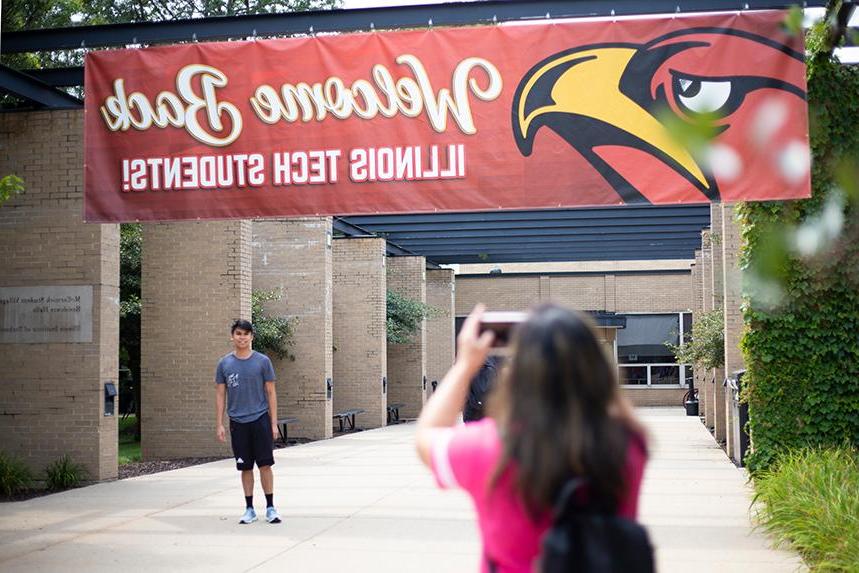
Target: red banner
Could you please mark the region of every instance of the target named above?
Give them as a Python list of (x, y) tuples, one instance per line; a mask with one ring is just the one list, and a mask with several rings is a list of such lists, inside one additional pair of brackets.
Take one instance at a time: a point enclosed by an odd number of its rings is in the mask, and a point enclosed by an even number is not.
[(782, 12), (744, 12), (719, 15), (574, 22), (338, 35), (312, 38), (197, 44), (89, 53), (86, 60), (85, 181), (85, 219), (95, 222), (550, 208), (631, 203), (661, 204), (802, 198), (810, 195), (805, 69), (802, 38), (784, 32)]

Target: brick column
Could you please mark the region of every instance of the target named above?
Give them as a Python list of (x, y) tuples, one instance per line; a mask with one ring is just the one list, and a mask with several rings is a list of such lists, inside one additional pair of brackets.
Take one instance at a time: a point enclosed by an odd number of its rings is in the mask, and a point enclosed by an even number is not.
[(604, 310), (608, 312), (616, 312), (617, 306), (616, 302), (617, 298), (616, 293), (616, 276), (613, 274), (606, 274), (604, 278), (604, 289), (605, 297)]
[(141, 353), (141, 393), (142, 454), (145, 459), (167, 459), (192, 456), (230, 455), (229, 440), (223, 445), (215, 439), (215, 398), (214, 375), (218, 359), (231, 350), (229, 325), (237, 318), (250, 319), (251, 265), (250, 241), (251, 231), (250, 221), (230, 221), (155, 223), (143, 226)]
[(427, 304), (439, 309), (439, 313), (426, 321), (427, 353), (427, 396), (432, 395), (432, 381), (440, 382), (444, 375), (454, 362), (454, 275), (452, 269), (426, 270), (426, 296)]
[[(712, 282), (712, 306), (714, 310), (723, 308), (724, 290), (723, 270), (724, 262), (722, 247), (722, 204), (711, 204), (711, 251), (712, 255), (711, 276), (707, 278)], [(714, 394), (719, 401), (717, 403), (720, 410), (724, 410), (725, 390), (723, 385), (725, 377), (725, 370), (723, 366), (712, 371), (713, 378), (715, 382)], [(732, 437), (729, 413), (724, 413), (722, 417), (725, 421), (724, 440), (729, 451), (731, 447)]]
[(335, 412), (353, 408), (365, 409), (366, 413), (358, 416), (356, 421), (364, 428), (374, 428), (386, 425), (387, 384), (383, 385), (387, 365), (385, 240), (380, 238), (334, 239), (333, 248), (333, 378), (336, 389), (333, 396), (333, 408)]
[[(713, 271), (714, 259), (713, 254), (714, 246), (711, 240), (711, 229), (702, 231), (702, 260), (703, 290), (704, 294), (703, 305), (704, 312), (713, 311), (715, 298), (713, 290)], [(713, 420), (713, 428), (716, 441), (720, 443), (725, 443), (726, 437), (726, 424), (724, 408), (724, 389), (721, 379), (717, 370), (707, 370), (706, 375), (713, 394), (714, 413)]]
[[(425, 400), (426, 394), (423, 385), (426, 374), (426, 326), (425, 320), (410, 344), (388, 344), (387, 352), (388, 366), (388, 402), (404, 404), (400, 412), (401, 417), (414, 419), (419, 413)], [(426, 274), (424, 257), (389, 257), (387, 265), (387, 288), (405, 297), (422, 302), (426, 302)]]
[[(265, 310), (275, 315), (291, 317), (295, 320), (293, 344), (291, 350), (292, 358), (278, 359), (272, 357), (278, 379), (278, 416), (298, 417), (300, 422), (289, 428), (290, 435), (318, 439), (332, 437), (332, 400), (327, 397), (327, 383), (332, 380), (334, 395), (338, 391), (333, 376), (333, 288), (332, 223), (330, 218), (297, 218), (288, 220), (255, 222), (253, 228), (253, 255), (254, 261), (253, 286), (255, 290), (281, 289), (281, 300), (266, 303)], [(365, 420), (360, 415), (356, 421), (363, 424)]]
[[(725, 372), (729, 377), (736, 371), (744, 368), (744, 359), (739, 346), (744, 326), (741, 310), (742, 298), (742, 278), (739, 266), (739, 255), (741, 244), (740, 229), (736, 220), (733, 205), (723, 205), (722, 220), (722, 244), (724, 299), (725, 333)], [(725, 411), (731, 413), (731, 393), (725, 394), (723, 402)], [(732, 436), (729, 455), (738, 463), (739, 452), (735, 450)], [(733, 418), (728, 422), (733, 424)]]
[[(706, 373), (703, 368), (694, 365), (694, 381), (699, 393), (700, 411), (704, 419), (705, 427), (712, 428), (713, 416), (712, 393)], [(692, 286), (693, 298), (692, 302), (693, 322), (699, 318), (702, 312), (703, 306), (703, 283), (702, 268), (703, 260), (701, 250), (695, 250), (695, 262), (692, 266)]]
[[(22, 296), (43, 296), (47, 289), (58, 288), (57, 294), (74, 287), (91, 294), (91, 312), (79, 319), (92, 327), (85, 341), (58, 341), (62, 336), (51, 336), (52, 342), (17, 341), (11, 334), (0, 347), (0, 449), (21, 459), (37, 474), (64, 454), (85, 467), (91, 480), (115, 479), (117, 472), (117, 416), (104, 417), (104, 382), (118, 383), (118, 333), (119, 225), (84, 224), (81, 219), (83, 192), (83, 111), (59, 111), (0, 114), (0, 175), (13, 173), (25, 179), (25, 193), (11, 198), (0, 207), (0, 244), (3, 250), (0, 272), (0, 287), (11, 287)], [(7, 325), (3, 313), (14, 312), (15, 302), (0, 303), (0, 324)], [(4, 291), (4, 298), (14, 291)]]
[(551, 276), (539, 276), (539, 302), (549, 302), (552, 300), (551, 291)]

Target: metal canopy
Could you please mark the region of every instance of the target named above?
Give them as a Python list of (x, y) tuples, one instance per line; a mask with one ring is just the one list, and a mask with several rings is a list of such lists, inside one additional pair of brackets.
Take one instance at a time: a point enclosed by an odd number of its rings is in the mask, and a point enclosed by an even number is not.
[(338, 222), (384, 237), (408, 254), (422, 255), (436, 264), (569, 261), (691, 259), (701, 243), (701, 230), (710, 225), (710, 205), (686, 206), (631, 206), (542, 211), (502, 211), (478, 213), (457, 213), (342, 217)]

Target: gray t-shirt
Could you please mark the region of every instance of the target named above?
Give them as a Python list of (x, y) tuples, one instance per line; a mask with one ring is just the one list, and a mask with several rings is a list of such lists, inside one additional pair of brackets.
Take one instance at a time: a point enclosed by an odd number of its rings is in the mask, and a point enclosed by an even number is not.
[(253, 350), (251, 356), (245, 359), (240, 359), (233, 353), (228, 354), (221, 358), (216, 369), (215, 380), (217, 384), (226, 384), (227, 392), (227, 412), (230, 419), (235, 422), (244, 423), (255, 421), (268, 410), (268, 402), (264, 386), (265, 381), (275, 381), (275, 374), (270, 358)]

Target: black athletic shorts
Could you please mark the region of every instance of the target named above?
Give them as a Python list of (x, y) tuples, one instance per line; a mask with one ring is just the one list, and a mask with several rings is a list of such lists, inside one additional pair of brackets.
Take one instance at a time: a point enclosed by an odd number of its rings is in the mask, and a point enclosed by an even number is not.
[(231, 441), (237, 469), (241, 471), (252, 470), (255, 462), (258, 467), (274, 466), (273, 453), (273, 438), (269, 413), (266, 412), (256, 420), (248, 423), (241, 423), (230, 420)]

